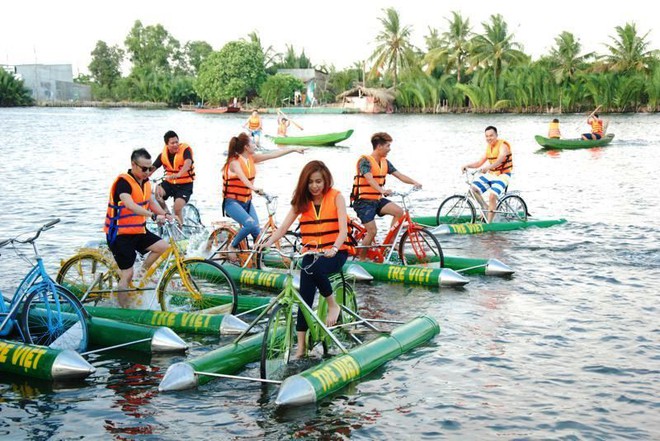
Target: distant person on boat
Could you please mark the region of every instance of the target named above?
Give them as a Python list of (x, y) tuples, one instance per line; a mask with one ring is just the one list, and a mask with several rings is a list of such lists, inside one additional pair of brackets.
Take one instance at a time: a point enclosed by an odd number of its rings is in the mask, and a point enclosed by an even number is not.
[(156, 159), (153, 164), (156, 169), (162, 166), (165, 171), (165, 177), (161, 185), (158, 189), (157, 199), (163, 208), (167, 209), (165, 201), (171, 197), (174, 199), (174, 214), (179, 224), (183, 226), (183, 208), (188, 202), (193, 192), (193, 182), (195, 178), (193, 152), (191, 146), (185, 143), (180, 143), (178, 135), (174, 131), (170, 130), (165, 133), (164, 138), (165, 145), (161, 153)]
[(593, 113), (587, 120), (587, 124), (591, 125), (591, 133), (582, 134), (582, 140), (596, 140), (601, 139), (604, 133), (604, 125), (603, 120), (600, 119), (598, 113)]
[[(280, 226), (264, 245), (263, 249), (269, 247), (278, 240), (283, 237), (295, 220), (299, 220), (303, 251), (323, 251), (323, 256), (304, 255), (301, 263), (300, 294), (306, 304), (312, 307), (317, 289), (326, 300), (328, 304), (327, 326), (334, 326), (339, 316), (340, 308), (334, 297), (329, 275), (341, 271), (352, 248), (347, 238), (348, 229), (347, 227), (348, 219), (345, 199), (337, 189), (333, 188), (333, 178), (327, 166), (322, 161), (314, 160), (305, 165), (301, 172), (291, 203), (291, 208)], [(303, 315), (299, 310), (296, 326), (298, 345), (295, 358), (300, 358), (307, 354), (305, 334), (309, 327)]]
[[(371, 155), (363, 155), (358, 159), (351, 194), (351, 205), (366, 229), (366, 233), (361, 245), (370, 246), (377, 234), (377, 228), (375, 220), (376, 215), (380, 216), (389, 215), (393, 217), (392, 222), (393, 226), (403, 215), (402, 207), (384, 197), (391, 194), (392, 190), (384, 188), (387, 174), (391, 174), (403, 182), (421, 188), (422, 184), (398, 171), (387, 158), (390, 151), (393, 138), (386, 132), (378, 132), (371, 136), (372, 151)], [(361, 260), (365, 260), (367, 249), (362, 248), (358, 256)]]
[(128, 296), (126, 291), (133, 276), (133, 268), (136, 258), (136, 252), (143, 254), (148, 254), (141, 267), (145, 271), (168, 247), (168, 243), (153, 233), (146, 229), (146, 220), (150, 219), (161, 224), (166, 220), (173, 219), (151, 197), (151, 184), (148, 178), (155, 169), (152, 164), (151, 156), (146, 149), (141, 148), (133, 151), (131, 155), (131, 168), (125, 173), (120, 174), (113, 183), (110, 190), (104, 229), (108, 245), (120, 270), (117, 298), (120, 307), (125, 308), (129, 306)]
[(548, 138), (555, 139), (559, 139), (561, 138), (560, 125), (559, 120), (555, 117), (549, 125), (548, 134)]
[(249, 131), (250, 135), (254, 140), (257, 147), (261, 147), (260, 142), (261, 134), (263, 129), (262, 125), (262, 121), (260, 116), (257, 110), (254, 110), (244, 125)]
[(223, 167), (223, 203), (222, 208), (224, 213), (240, 224), (241, 228), (235, 236), (229, 246), (230, 253), (228, 259), (234, 263), (238, 260), (236, 255), (240, 242), (250, 234), (255, 240), (260, 232), (259, 222), (256, 210), (252, 202), (252, 192), (263, 195), (263, 190), (254, 185), (256, 170), (255, 164), (271, 159), (277, 158), (295, 152), (304, 154), (305, 148), (289, 148), (263, 154), (255, 153), (256, 145), (245, 132), (231, 138), (229, 143), (227, 159)]
[(278, 114), (278, 128), (277, 135), (280, 137), (287, 137), (287, 132), (288, 128), (290, 125), (290, 121), (284, 116), (280, 114), (279, 116)]
[(460, 168), (464, 172), (469, 168), (478, 168), (482, 174), (472, 182), (472, 187), (478, 197), (480, 204), (485, 208), (486, 204), (482, 198), (488, 193), (488, 208), (487, 223), (492, 222), (498, 198), (505, 193), (510, 179), (513, 168), (512, 151), (511, 146), (508, 142), (498, 138), (497, 129), (493, 126), (488, 126), (485, 130), (485, 136), (487, 145), (485, 154), (475, 162), (464, 165)]

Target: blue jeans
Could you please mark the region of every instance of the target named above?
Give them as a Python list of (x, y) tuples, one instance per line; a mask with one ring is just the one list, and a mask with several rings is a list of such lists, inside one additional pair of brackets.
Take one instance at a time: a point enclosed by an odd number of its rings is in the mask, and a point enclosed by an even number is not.
[(248, 235), (252, 235), (253, 239), (256, 239), (260, 232), (259, 221), (256, 211), (251, 201), (243, 202), (229, 198), (224, 199), (224, 210), (226, 214), (241, 225), (241, 228), (232, 241), (231, 246), (237, 248), (240, 242), (245, 239)]

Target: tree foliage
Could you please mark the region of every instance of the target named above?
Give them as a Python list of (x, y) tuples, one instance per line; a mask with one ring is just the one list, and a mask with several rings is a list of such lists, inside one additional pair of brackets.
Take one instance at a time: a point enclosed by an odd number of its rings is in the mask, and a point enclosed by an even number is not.
[(24, 82), (15, 78), (14, 76), (0, 67), (0, 107), (27, 106), (34, 104), (29, 90), (24, 87)]
[(371, 78), (376, 77), (381, 69), (390, 73), (393, 80), (393, 85), (396, 89), (399, 70), (409, 65), (413, 56), (414, 48), (410, 41), (411, 35), (411, 26), (401, 26), (399, 14), (394, 8), (388, 8), (384, 10), (386, 16), (378, 18), (383, 28), (376, 37), (377, 46), (369, 60), (374, 62), (370, 74)]
[(213, 52), (201, 66), (199, 74), (194, 84), (194, 90), (203, 100), (215, 104), (230, 100), (234, 97), (255, 96), (259, 88), (266, 78), (266, 73), (264, 65), (264, 55), (260, 47), (255, 44), (242, 41), (233, 41), (228, 43), (218, 52)]
[(92, 60), (88, 67), (92, 77), (99, 86), (109, 90), (113, 88), (116, 83), (121, 77), (121, 64), (124, 58), (124, 51), (117, 46), (109, 46), (103, 41), (99, 40), (96, 44), (95, 49), (91, 52)]
[(261, 86), (259, 94), (265, 104), (271, 106), (282, 106), (286, 99), (289, 98), (291, 102), (295, 91), (299, 91), (304, 89), (304, 84), (299, 79), (287, 74), (276, 74), (269, 77)]

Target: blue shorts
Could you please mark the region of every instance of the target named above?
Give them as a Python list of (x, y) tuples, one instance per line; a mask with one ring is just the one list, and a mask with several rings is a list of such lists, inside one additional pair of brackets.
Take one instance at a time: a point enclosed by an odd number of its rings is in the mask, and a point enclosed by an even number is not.
[(261, 130), (253, 130), (255, 131), (250, 131), (250, 135), (254, 138), (254, 137), (259, 136), (260, 138), (261, 134)]
[(495, 193), (498, 197), (504, 194), (509, 183), (510, 177), (511, 175), (506, 173), (504, 174), (496, 175), (491, 173), (487, 173), (480, 176), (471, 183), (480, 190), (481, 194), (484, 194), (488, 191)]
[(353, 208), (361, 222), (365, 224), (374, 220), (376, 215), (383, 217), (382, 216), (381, 211), (384, 206), (391, 202), (391, 201), (386, 198), (382, 198), (378, 200), (373, 200), (359, 199), (353, 203)]
[(587, 134), (583, 134), (583, 137), (590, 140), (598, 140), (602, 138), (602, 136), (601, 134), (591, 133), (585, 133)]

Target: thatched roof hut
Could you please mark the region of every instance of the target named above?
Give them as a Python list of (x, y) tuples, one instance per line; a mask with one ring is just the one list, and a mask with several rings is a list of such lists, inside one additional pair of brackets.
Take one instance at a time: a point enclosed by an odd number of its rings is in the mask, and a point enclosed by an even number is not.
[(351, 107), (360, 109), (363, 112), (371, 113), (392, 112), (393, 108), (393, 104), (395, 100), (394, 89), (376, 88), (370, 88), (358, 86), (337, 95), (337, 100), (341, 100), (345, 107)]

